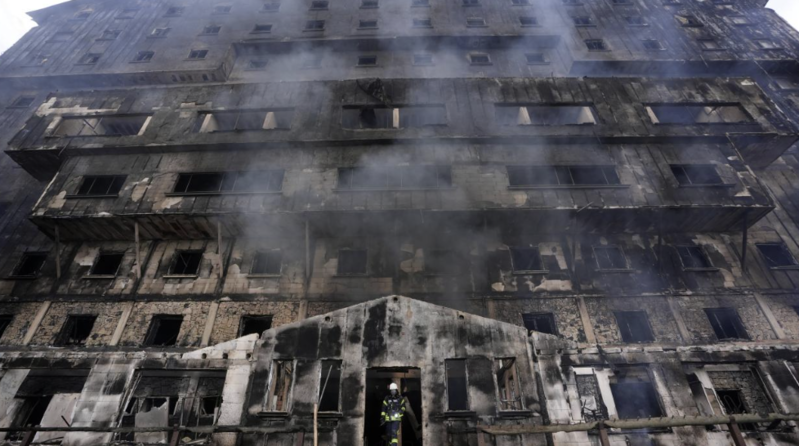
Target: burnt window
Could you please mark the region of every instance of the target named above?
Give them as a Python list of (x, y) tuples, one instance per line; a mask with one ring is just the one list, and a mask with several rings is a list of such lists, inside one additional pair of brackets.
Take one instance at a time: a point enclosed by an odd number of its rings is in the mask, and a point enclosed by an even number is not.
[(327, 0), (315, 0), (311, 2), (310, 10), (327, 10), (329, 7), (329, 1)]
[(364, 9), (374, 9), (379, 7), (379, 3), (378, 0), (362, 0), (361, 4), (361, 8)]
[(534, 331), (547, 334), (558, 335), (554, 314), (552, 313), (523, 313), (522, 316), (524, 326), (529, 331)]
[(203, 253), (202, 251), (178, 251), (175, 256), (170, 269), (170, 275), (179, 275), (196, 276), (199, 271), (199, 267), (202, 259)]
[(35, 96), (18, 96), (12, 103), (9, 107), (12, 108), (26, 108), (32, 105), (35, 99)]
[(411, 0), (411, 6), (414, 7), (429, 7), (429, 0)]
[(654, 341), (654, 337), (645, 311), (616, 311), (614, 313), (621, 335), (623, 341), (627, 343), (645, 343)]
[(323, 20), (309, 20), (311, 21), (306, 21), (304, 30), (307, 31), (323, 31), (325, 27), (325, 21)]
[(432, 28), (432, 20), (429, 18), (414, 18), (412, 21), (412, 26), (416, 28)]
[(714, 268), (702, 247), (693, 245), (688, 245), (684, 246), (677, 246), (677, 250), (684, 269), (690, 270), (691, 269), (710, 269)]
[(693, 164), (689, 165), (670, 165), (671, 170), (678, 182), (682, 186), (698, 186), (719, 185), (723, 184), (722, 180), (717, 171), (714, 165), (704, 165)]
[(117, 196), (125, 182), (127, 176), (123, 175), (101, 175), (99, 176), (84, 176), (81, 184), (75, 195), (80, 196)]
[(539, 25), (538, 20), (536, 17), (528, 16), (520, 16), (519, 19), (520, 25), (523, 27), (533, 27)]
[(149, 37), (156, 38), (165, 37), (169, 34), (170, 28), (154, 28)]
[(365, 275), (367, 272), (367, 251), (364, 249), (342, 249), (338, 251), (337, 275)]
[(210, 25), (204, 27), (201, 33), (203, 35), (218, 35), (221, 30), (221, 26), (217, 25)]
[(525, 56), (526, 63), (529, 65), (540, 65), (549, 63), (544, 53), (526, 53)]
[(154, 51), (141, 51), (137, 52), (133, 59), (133, 62), (147, 62), (151, 61), (154, 55)]
[(720, 340), (737, 339), (747, 340), (749, 337), (743, 325), (737, 312), (734, 308), (705, 308), (704, 310), (718, 339)]
[(268, 61), (264, 59), (252, 59), (248, 61), (247, 68), (249, 70), (263, 70), (267, 67), (268, 63)]
[(596, 120), (592, 105), (571, 105), (567, 104), (561, 105), (531, 105), (495, 104), (496, 118), (501, 125), (538, 126), (563, 125), (596, 125)]
[(91, 117), (64, 117), (54, 132), (54, 136), (134, 136), (140, 133), (148, 119), (148, 115), (136, 115), (134, 116), (113, 116)]
[(655, 124), (675, 124), (679, 125), (718, 124), (731, 124), (751, 122), (751, 118), (745, 110), (738, 104), (655, 104), (646, 106), (646, 110), (651, 121)]
[(319, 406), (318, 410), (321, 412), (339, 412), (340, 386), (342, 360), (323, 360), (321, 363), (321, 372), (319, 390)]
[(144, 342), (144, 346), (175, 346), (177, 342), (183, 320), (183, 316), (177, 315), (154, 315), (151, 321), (149, 329)]
[(620, 378), (614, 383), (610, 383), (611, 392), (615, 403), (617, 412), (620, 419), (650, 418), (663, 416), (663, 412), (660, 406), (658, 395), (653, 386), (650, 382), (643, 382), (637, 377), (632, 378)]
[(507, 166), (509, 185), (513, 187), (558, 186), (589, 186), (620, 185), (620, 180), (613, 166)]
[(485, 19), (481, 18), (467, 18), (466, 21), (466, 25), (471, 28), (486, 27), (486, 23)]
[(529, 0), (511, 0), (511, 4), (515, 6), (525, 6), (530, 4)]
[(539, 249), (536, 247), (512, 247), (508, 250), (510, 251), (512, 265), (514, 272), (535, 272), (542, 271), (545, 269), (542, 262)]
[(167, 7), (165, 15), (170, 16), (177, 16), (182, 15), (185, 10), (185, 7), (182, 7), (175, 6), (171, 7)]
[(575, 26), (594, 26), (593, 19), (589, 16), (573, 16), (572, 19)]
[(208, 50), (192, 49), (189, 54), (187, 58), (190, 60), (200, 60), (205, 59), (208, 53)]
[(272, 24), (256, 24), (252, 32), (252, 33), (256, 34), (260, 34), (271, 33), (273, 26)]
[(294, 375), (294, 362), (291, 360), (273, 360), (269, 380), (269, 385), (264, 409), (268, 412), (288, 412)]
[(215, 14), (228, 14), (232, 10), (232, 6), (226, 5), (218, 5), (214, 7), (213, 12)]
[(381, 190), (404, 189), (435, 189), (448, 188), (452, 186), (451, 166), (398, 166), (392, 167), (370, 166), (371, 167), (339, 168), (338, 175), (338, 190)]
[(681, 26), (686, 27), (702, 27), (703, 23), (696, 17), (692, 15), (688, 14), (676, 14), (675, 18)]
[(724, 409), (725, 414), (729, 415), (738, 414), (743, 414), (748, 412), (744, 403), (744, 399), (741, 391), (736, 389), (730, 390), (718, 390), (717, 388), (716, 393)]
[(260, 251), (255, 254), (250, 274), (257, 275), (278, 275), (281, 273), (282, 257), (282, 252), (279, 250), (270, 250), (266, 251)]
[(270, 315), (248, 315), (241, 317), (239, 332), (239, 337), (246, 336), (252, 334), (258, 334), (259, 338), (263, 333), (271, 328), (273, 317)]
[(484, 53), (473, 53), (469, 55), (470, 65), (491, 65), (491, 60), (489, 55)]
[(117, 30), (105, 30), (101, 36), (100, 40), (114, 40), (118, 38), (121, 33), (121, 31)]
[(60, 333), (57, 341), (58, 345), (70, 346), (85, 345), (86, 341), (89, 337), (94, 326), (97, 316), (95, 315), (69, 315)]
[(641, 41), (644, 48), (645, 49), (649, 51), (661, 51), (665, 49), (665, 48), (658, 39), (645, 39)]
[(263, 5), (263, 7), (262, 11), (271, 13), (276, 12), (279, 10), (280, 6), (280, 2), (268, 2)]
[(446, 359), (445, 364), (447, 387), (448, 411), (465, 411), (469, 410), (468, 393), (468, 385), (465, 359)]
[(239, 172), (211, 173), (187, 173), (179, 174), (173, 193), (178, 194), (208, 194), (231, 193), (255, 193), (278, 192), (282, 189), (284, 170), (274, 170)]
[(418, 53), (413, 55), (413, 64), (419, 66), (428, 66), (433, 65), (433, 56), (430, 54)]
[(429, 275), (447, 275), (452, 276), (463, 275), (468, 269), (468, 264), (460, 252), (455, 250), (445, 249), (429, 249), (425, 251), (424, 263), (425, 273)]
[(124, 254), (122, 253), (100, 253), (96, 259), (89, 273), (92, 276), (115, 276), (117, 273), (122, 261)]
[(586, 45), (586, 46), (589, 51), (607, 51), (608, 48), (604, 40), (600, 39), (587, 39), (583, 41)]
[[(12, 427), (31, 427), (40, 426), (53, 395), (46, 395), (44, 396), (35, 396), (15, 397), (14, 400), (21, 400), (17, 411), (11, 424)], [(6, 439), (10, 441), (21, 441), (25, 433), (21, 431), (13, 431), (9, 432)]]
[(346, 107), (342, 109), (342, 127), (346, 129), (389, 129), (414, 128), (447, 125), (446, 108), (442, 105), (425, 105), (423, 106), (389, 107)]
[(246, 131), (267, 130), (290, 130), (294, 115), (294, 108), (276, 108), (271, 109), (232, 111), (221, 111), (200, 113), (195, 124), (195, 131), (200, 133)]
[(521, 388), (516, 367), (516, 358), (504, 358), (502, 359), (495, 359), (495, 370), (497, 381), (499, 397), (499, 410), (504, 411), (519, 411), (524, 409), (523, 400), (521, 392)]
[(31, 252), (29, 253), (24, 253), (12, 273), (12, 277), (36, 277), (39, 273), (46, 259), (47, 254), (39, 252)]
[(363, 56), (358, 56), (357, 61), (357, 66), (361, 67), (368, 66), (376, 66), (377, 64), (377, 56), (373, 55), (367, 55)]
[(756, 245), (761, 254), (766, 261), (769, 268), (794, 267), (798, 265), (797, 261), (784, 243), (761, 243)]
[(626, 270), (628, 267), (622, 248), (617, 246), (594, 246), (594, 251), (598, 269), (603, 270)]
[(648, 24), (646, 20), (643, 16), (637, 15), (633, 15), (631, 16), (627, 16), (624, 18), (627, 25), (632, 26), (647, 26)]
[(96, 64), (99, 60), (102, 54), (98, 53), (88, 53), (84, 55), (79, 59), (78, 64), (91, 65)]
[(13, 320), (14, 315), (0, 315), (0, 337), (1, 339), (3, 335)]

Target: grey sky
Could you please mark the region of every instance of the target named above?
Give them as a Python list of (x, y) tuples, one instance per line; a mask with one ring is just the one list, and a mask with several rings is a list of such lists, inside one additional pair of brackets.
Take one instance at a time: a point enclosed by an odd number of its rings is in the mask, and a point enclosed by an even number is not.
[[(64, 2), (66, 0), (0, 0), (0, 53), (2, 53), (21, 37), (35, 24), (25, 13), (28, 11), (40, 9), (48, 6)], [(796, 28), (799, 28), (799, 0), (770, 0), (768, 6), (772, 8)]]

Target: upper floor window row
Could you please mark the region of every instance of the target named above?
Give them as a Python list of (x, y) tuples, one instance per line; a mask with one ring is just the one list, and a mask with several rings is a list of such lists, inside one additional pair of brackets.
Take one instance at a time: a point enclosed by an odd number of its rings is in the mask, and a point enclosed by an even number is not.
[(605, 186), (620, 185), (621, 181), (614, 166), (507, 166), (509, 185), (513, 187), (558, 186)]
[(150, 115), (131, 115), (129, 116), (106, 116), (84, 117), (65, 117), (57, 122), (55, 130), (51, 132), (52, 136), (131, 136), (143, 134), (150, 119)]
[(345, 106), (342, 111), (342, 127), (349, 129), (388, 129), (415, 128), (435, 126), (443, 126), (447, 124), (446, 109), (443, 105), (425, 105), (421, 106)]
[(262, 130), (287, 130), (291, 128), (294, 112), (293, 108), (278, 108), (274, 109), (205, 112), (200, 113), (195, 125), (195, 132), (205, 133)]
[(254, 193), (277, 192), (282, 190), (284, 171), (280, 169), (273, 170), (232, 172), (190, 173), (180, 173), (172, 194), (207, 194), (230, 193)]

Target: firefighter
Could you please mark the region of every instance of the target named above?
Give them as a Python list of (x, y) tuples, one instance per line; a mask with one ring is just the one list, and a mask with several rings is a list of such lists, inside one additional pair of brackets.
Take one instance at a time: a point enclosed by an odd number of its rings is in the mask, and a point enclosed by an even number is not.
[(388, 446), (398, 446), (398, 434), (401, 424), (403, 416), (406, 410), (406, 401), (404, 397), (400, 395), (397, 384), (391, 383), (389, 387), (390, 393), (384, 398), (383, 403), (381, 417), (381, 426), (385, 426)]

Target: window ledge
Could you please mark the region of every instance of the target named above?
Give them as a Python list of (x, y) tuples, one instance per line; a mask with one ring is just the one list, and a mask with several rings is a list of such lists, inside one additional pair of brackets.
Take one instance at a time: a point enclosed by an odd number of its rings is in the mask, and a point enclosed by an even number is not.
[(799, 270), (799, 265), (791, 265), (789, 266), (783, 266), (769, 267), (770, 270), (778, 270), (776, 271), (785, 270)]
[(719, 268), (714, 267), (702, 268), (685, 268), (684, 266), (683, 271), (694, 272), (715, 272), (719, 271)]
[(524, 190), (547, 189), (627, 189), (631, 185), (621, 184), (619, 185), (542, 185), (520, 186), (508, 186), (508, 190)]
[(523, 270), (517, 271), (515, 270), (511, 273), (514, 275), (540, 275), (547, 274), (550, 272), (547, 270)]
[(444, 417), (449, 418), (472, 418), (476, 417), (476, 411), (466, 410), (464, 411), (448, 411), (444, 412)]
[(623, 268), (607, 269), (597, 268), (595, 271), (599, 273), (633, 273), (636, 271), (635, 270), (627, 268)]
[(282, 274), (248, 274), (247, 277), (250, 278), (280, 278)]
[(695, 184), (683, 185), (679, 185), (679, 188), (731, 188), (737, 186), (734, 184), (722, 183), (724, 184)]
[(119, 196), (118, 194), (112, 195), (80, 195), (74, 194), (72, 195), (66, 195), (65, 198), (68, 199), (82, 199), (103, 198), (118, 198)]
[(343, 413), (341, 412), (318, 412), (317, 414), (318, 418), (331, 419), (340, 419), (344, 417)]
[(193, 275), (170, 274), (162, 276), (165, 279), (197, 279), (199, 276), (195, 274)]
[(334, 189), (334, 192), (341, 192), (345, 193), (356, 192), (402, 192), (425, 191), (445, 191), (457, 189), (453, 186), (449, 187), (431, 188), (396, 188), (374, 189), (342, 189), (338, 188)]
[(263, 411), (262, 411), (257, 413), (257, 416), (261, 418), (288, 418), (290, 413), (286, 412)]
[(275, 195), (282, 194), (282, 191), (266, 191), (262, 192), (198, 192), (176, 193), (175, 192), (169, 193), (163, 194), (168, 197), (196, 196), (209, 196), (232, 195)]
[(82, 277), (82, 279), (106, 280), (110, 279), (114, 279), (118, 276), (114, 275), (94, 275), (90, 274)]

